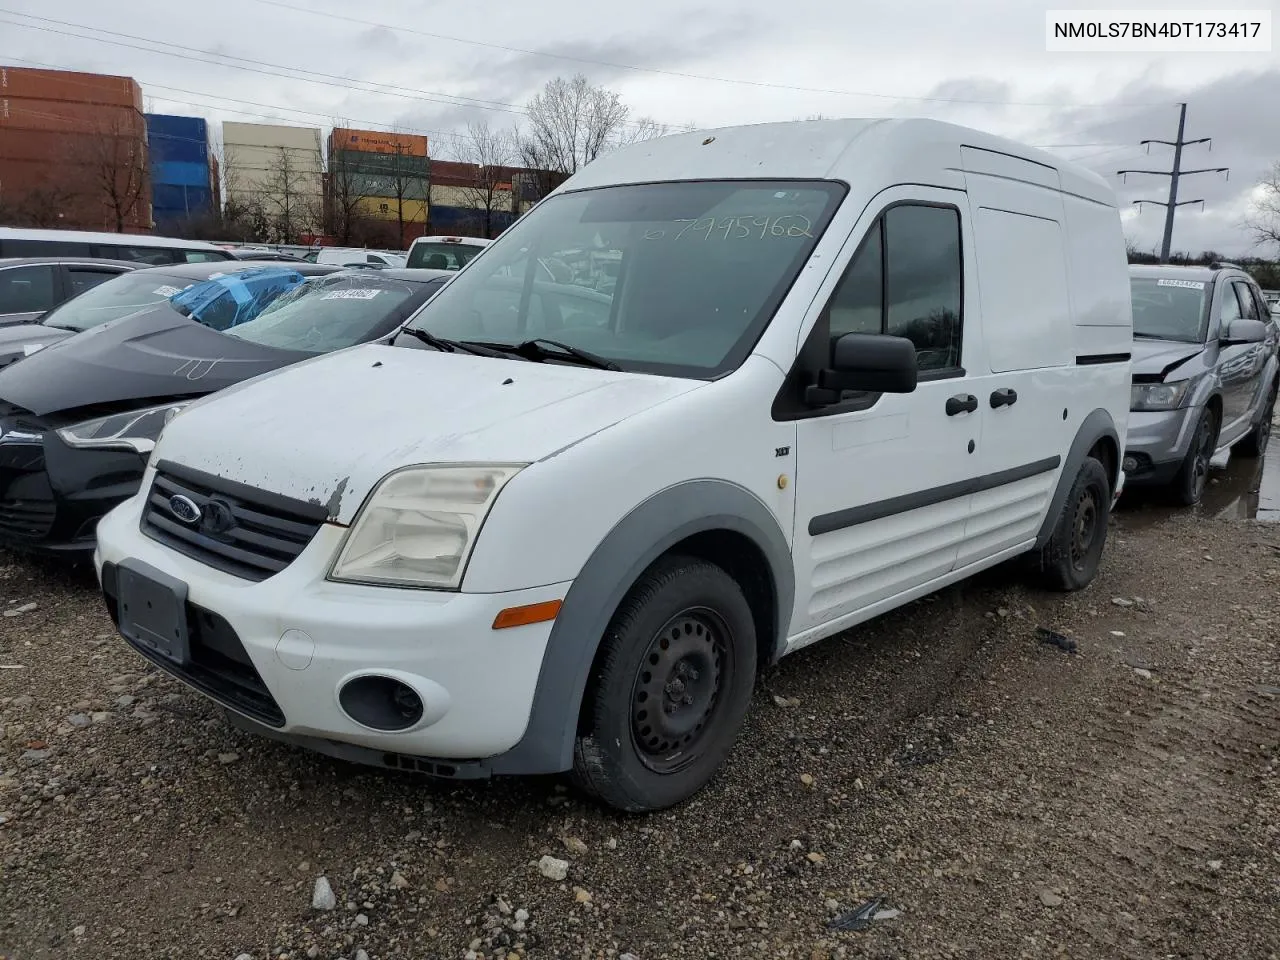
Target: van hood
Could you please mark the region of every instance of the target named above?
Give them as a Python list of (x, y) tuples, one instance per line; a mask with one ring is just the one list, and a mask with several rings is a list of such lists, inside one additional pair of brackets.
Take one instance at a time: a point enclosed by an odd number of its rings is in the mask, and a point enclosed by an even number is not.
[(140, 406), (177, 397), (201, 396), (310, 356), (272, 348), (214, 331), (181, 315), (165, 304), (63, 338), (0, 371), (0, 399), (41, 416), (102, 404), (125, 404), (134, 400)]
[(1132, 371), (1134, 375), (1161, 376), (1178, 368), (1191, 359), (1204, 352), (1206, 345), (1176, 341), (1142, 338), (1133, 340), (1132, 355)]
[(256, 382), (244, 384), (186, 408), (163, 432), (151, 462), (170, 461), (285, 496), (326, 505), (331, 519), (348, 524), (373, 486), (392, 470), (412, 464), (474, 462), (531, 463), (548, 457), (628, 417), (705, 385), (700, 381), (382, 345), (369, 344), (306, 361)]
[(38, 324), (19, 324), (0, 327), (0, 368), (34, 353), (57, 341), (70, 337), (75, 331)]

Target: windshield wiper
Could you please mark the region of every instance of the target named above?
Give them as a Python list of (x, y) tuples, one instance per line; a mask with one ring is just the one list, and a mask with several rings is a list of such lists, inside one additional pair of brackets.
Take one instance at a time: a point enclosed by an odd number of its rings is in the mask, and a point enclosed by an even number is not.
[[(560, 360), (572, 359), (583, 365), (605, 370), (618, 371), (622, 369), (618, 364), (595, 354), (556, 340), (545, 338), (533, 338), (514, 345), (485, 344), (499, 349), (503, 349), (532, 360), (543, 360), (552, 358)], [(547, 350), (545, 344), (558, 349), (555, 351)]]
[(395, 335), (407, 334), (432, 347), (443, 352), (454, 352), (458, 350), (477, 355), (503, 358), (504, 354), (496, 350), (490, 349), (483, 345), (465, 341), (457, 341), (439, 337), (423, 329), (411, 327), (403, 327)]

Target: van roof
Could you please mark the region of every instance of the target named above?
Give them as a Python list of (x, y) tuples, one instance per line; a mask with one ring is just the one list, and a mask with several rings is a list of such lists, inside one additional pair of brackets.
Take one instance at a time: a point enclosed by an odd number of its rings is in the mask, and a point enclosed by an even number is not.
[(973, 147), (1022, 158), (1058, 171), (1063, 190), (1115, 206), (1114, 192), (1101, 176), (1075, 163), (995, 135), (932, 119), (911, 118), (907, 119), (847, 119), (776, 122), (708, 129), (662, 137), (621, 148), (594, 160), (556, 190), (562, 192), (614, 184), (711, 179), (827, 179), (853, 181), (870, 178), (890, 182), (921, 182), (964, 189), (962, 147)]
[(143, 247), (159, 247), (183, 249), (220, 250), (216, 245), (207, 242), (147, 235), (50, 229), (31, 229), (7, 227), (0, 227), (0, 240), (13, 239), (111, 244), (122, 244)]

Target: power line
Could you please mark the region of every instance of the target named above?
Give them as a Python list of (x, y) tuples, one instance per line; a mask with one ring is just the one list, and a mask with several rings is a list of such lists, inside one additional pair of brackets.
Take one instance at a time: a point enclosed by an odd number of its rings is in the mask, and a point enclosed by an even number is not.
[(1148, 147), (1153, 143), (1172, 146), (1174, 150), (1172, 169), (1168, 171), (1127, 169), (1117, 171), (1117, 175), (1124, 177), (1131, 173), (1170, 177), (1168, 201), (1144, 199), (1134, 201), (1135, 205), (1152, 204), (1165, 207), (1166, 213), (1160, 262), (1167, 263), (1170, 255), (1174, 215), (1177, 207), (1198, 203), (1203, 207), (1204, 200), (1177, 201), (1179, 177), (1212, 172), (1229, 174), (1229, 168), (1225, 167), (1181, 170), (1182, 147), (1204, 143), (1211, 145), (1211, 138), (1206, 137), (1188, 141), (1184, 139), (1186, 112), (1186, 103), (1180, 103), (1177, 137), (1174, 141), (1152, 139), (1140, 141), (1140, 145)]
[[(354, 88), (359, 91), (448, 106), (487, 110), (518, 115), (527, 115), (527, 109), (516, 104), (398, 86), (357, 78), (346, 77), (249, 58), (241, 57), (73, 22), (38, 16), (0, 8), (0, 13), (90, 32), (90, 36), (52, 27), (1, 18), (0, 22), (27, 29), (101, 43), (268, 76), (322, 85), (349, 91)], [(171, 49), (165, 50), (109, 39), (99, 33)], [(637, 125), (638, 121), (626, 121), (627, 125)], [(224, 60), (239, 61), (230, 64)]]
[[(636, 72), (709, 82), (723, 83), (800, 92), (880, 99), (928, 102), (1043, 107), (1073, 107), (1078, 105), (1059, 102), (1022, 102), (1018, 101), (919, 96), (811, 87), (762, 81), (697, 74), (554, 53), (459, 37), (302, 7), (276, 0), (253, 0), (258, 3), (305, 14), (310, 17), (322, 17), (370, 27), (381, 28), (441, 40), (526, 55)], [(1144, 106), (1166, 106), (1162, 103)]]

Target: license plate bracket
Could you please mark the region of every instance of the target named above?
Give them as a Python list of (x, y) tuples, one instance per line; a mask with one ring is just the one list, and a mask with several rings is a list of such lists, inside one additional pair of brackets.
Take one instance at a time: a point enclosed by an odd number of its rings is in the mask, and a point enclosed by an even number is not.
[(130, 559), (121, 562), (117, 568), (117, 597), (119, 630), (126, 639), (178, 666), (184, 666), (189, 658), (189, 635), (187, 614), (187, 584), (143, 562)]

